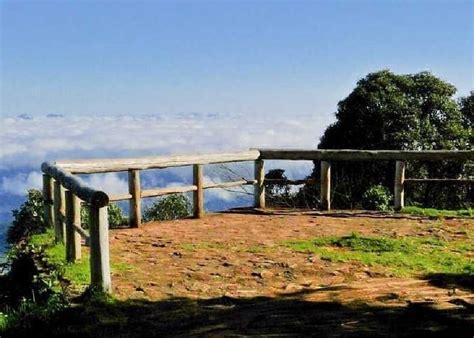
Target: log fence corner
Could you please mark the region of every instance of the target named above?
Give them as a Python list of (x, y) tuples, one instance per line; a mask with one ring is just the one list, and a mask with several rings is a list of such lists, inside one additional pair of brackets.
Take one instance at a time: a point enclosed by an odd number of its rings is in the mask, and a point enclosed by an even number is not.
[[(320, 187), (321, 193), (321, 209), (331, 210), (331, 163), (338, 161), (363, 161), (386, 160), (395, 161), (394, 200), (394, 209), (399, 210), (404, 207), (404, 188), (407, 183), (416, 183), (443, 182), (457, 184), (474, 184), (474, 179), (405, 178), (406, 162), (412, 160), (426, 160), (435, 161), (448, 160), (465, 162), (474, 160), (474, 151), (404, 151), (382, 150), (353, 150), (349, 149), (331, 150), (252, 149), (248, 151), (232, 153), (182, 156), (169, 156), (128, 159), (59, 161), (54, 164), (42, 163), (43, 179), (44, 216), (47, 224), (54, 228), (56, 242), (64, 242), (67, 262), (74, 262), (81, 259), (81, 237), (85, 238), (90, 247), (90, 264), (91, 284), (94, 288), (108, 293), (112, 291), (110, 270), (108, 209), (109, 201), (129, 200), (130, 210), (130, 227), (139, 227), (142, 221), (141, 208), (141, 199), (178, 193), (193, 192), (193, 217), (200, 218), (205, 217), (204, 198), (204, 189), (227, 188), (248, 185), (254, 185), (254, 203), (256, 208), (266, 208), (265, 184), (286, 184), (297, 185), (309, 183), (314, 184), (315, 180), (279, 180), (265, 179), (265, 160), (295, 160), (318, 161), (321, 167)], [(157, 169), (184, 166), (193, 166), (193, 185), (152, 189), (142, 189), (140, 181), (140, 170)], [(254, 161), (254, 178), (220, 183), (204, 183), (204, 165), (209, 164), (239, 162)], [(129, 192), (110, 196), (104, 192), (88, 186), (76, 174), (87, 174), (128, 171)], [(81, 227), (81, 201), (90, 208), (89, 233)]]

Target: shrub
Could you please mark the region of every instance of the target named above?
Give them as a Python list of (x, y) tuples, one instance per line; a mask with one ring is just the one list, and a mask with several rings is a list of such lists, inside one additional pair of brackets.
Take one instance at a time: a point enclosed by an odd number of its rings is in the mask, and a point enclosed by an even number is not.
[(146, 222), (157, 220), (170, 220), (187, 217), (191, 216), (191, 205), (187, 197), (183, 195), (174, 194), (163, 198), (158, 199), (154, 204), (144, 209), (143, 220)]
[(373, 185), (369, 189), (365, 191), (362, 197), (362, 205), (364, 209), (369, 210), (373, 210), (384, 211), (390, 208), (391, 195), (387, 188), (381, 185)]
[[(122, 210), (117, 204), (113, 203), (109, 203), (108, 208), (108, 218), (109, 226), (119, 226), (124, 224), (126, 220)], [(81, 223), (84, 228), (88, 228), (90, 218), (89, 207), (84, 204), (81, 208)]]
[(47, 226), (45, 222), (43, 213), (44, 205), (42, 194), (39, 190), (32, 189), (27, 192), (26, 200), (19, 208), (12, 211), (13, 216), (13, 220), (7, 232), (7, 241), (12, 244), (17, 243), (23, 239), (35, 234), (44, 232)]

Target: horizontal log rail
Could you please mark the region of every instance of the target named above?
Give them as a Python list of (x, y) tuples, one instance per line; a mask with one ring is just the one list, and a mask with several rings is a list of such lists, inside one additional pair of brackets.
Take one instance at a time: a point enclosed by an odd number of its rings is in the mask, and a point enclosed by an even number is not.
[(229, 188), (246, 185), (254, 185), (258, 182), (255, 180), (240, 180), (236, 181), (228, 182), (210, 183), (204, 184), (203, 187), (205, 189), (224, 188)]
[(117, 194), (109, 195), (109, 201), (111, 202), (115, 202), (120, 201), (129, 200), (132, 198), (132, 194), (127, 193), (123, 193), (121, 194)]
[(474, 179), (465, 179), (459, 178), (461, 179), (443, 178), (412, 178), (408, 179), (405, 179), (405, 183), (427, 183), (431, 182), (444, 183), (465, 184), (472, 184), (474, 183)]
[(365, 150), (343, 149), (332, 150), (332, 149), (307, 150), (291, 149), (264, 149), (258, 149), (260, 153), (260, 159), (267, 160), (307, 160), (330, 161), (361, 161), (384, 160), (429, 160), (437, 161), (442, 160), (465, 161), (474, 160), (474, 150), (459, 150), (455, 151), (449, 150), (422, 150), (418, 151), (412, 150)]
[[(48, 162), (42, 163), (43, 181), (44, 213), (46, 222), (54, 227), (56, 240), (65, 242), (66, 258), (70, 263), (81, 258), (80, 237), (85, 238), (86, 245), (90, 245), (91, 284), (106, 292), (111, 292), (108, 229), (108, 203), (118, 201), (128, 201), (130, 226), (137, 227), (141, 225), (141, 200), (144, 198), (193, 192), (194, 216), (198, 218), (205, 216), (204, 201), (204, 190), (220, 188), (224, 189), (249, 185), (254, 187), (255, 207), (265, 208), (265, 186), (320, 184), (321, 206), (323, 210), (331, 210), (331, 162), (338, 161), (395, 160), (394, 205), (396, 210), (404, 207), (404, 189), (407, 184), (436, 182), (458, 184), (474, 184), (474, 178), (405, 178), (406, 161), (417, 160), (439, 161), (448, 160), (465, 162), (474, 160), (474, 151), (450, 151), (438, 150), (424, 151), (360, 150), (344, 149), (340, 150), (262, 149), (252, 149), (247, 151), (230, 153), (213, 154), (147, 157), (141, 158), (58, 161), (54, 164)], [(264, 160), (302, 160), (321, 161), (321, 179), (302, 179), (298, 180), (265, 178)], [(140, 181), (140, 171), (148, 169), (158, 169), (193, 165), (193, 185), (148, 189), (142, 189)], [(242, 162), (255, 161), (254, 179), (243, 179), (227, 182), (204, 182), (204, 165), (222, 163)], [(128, 171), (129, 192), (110, 195), (87, 185), (83, 180), (73, 174), (89, 174)], [(89, 231), (82, 228), (80, 215), (81, 199), (90, 210)]]
[(183, 193), (192, 192), (197, 190), (197, 187), (193, 185), (194, 186), (185, 186), (171, 187), (156, 189), (142, 190), (141, 195), (142, 198), (147, 197), (155, 197), (167, 195), (172, 194), (178, 194)]
[(104, 192), (93, 188), (86, 184), (82, 179), (59, 167), (55, 165), (48, 162), (42, 164), (41, 168), (44, 173), (50, 176), (65, 188), (74, 192), (74, 194), (82, 200), (90, 204), (93, 204), (98, 207), (103, 207), (108, 205), (109, 201), (108, 195)]
[[(151, 189), (141, 190), (141, 198), (157, 197), (172, 194), (179, 194), (196, 191), (197, 187), (193, 185), (191, 186), (184, 186), (170, 187), (155, 189)], [(255, 185), (257, 180), (239, 180), (239, 181), (212, 183), (204, 184), (202, 189), (225, 188), (229, 188), (246, 185)], [(132, 199), (132, 195), (128, 193), (121, 194), (116, 194), (108, 196), (111, 202), (119, 201), (128, 200)]]
[(183, 166), (225, 163), (248, 161), (252, 161), (258, 159), (260, 155), (259, 150), (250, 150), (240, 152), (194, 155), (166, 156), (145, 157), (139, 158), (109, 159), (79, 160), (57, 161), (56, 165), (61, 168), (75, 174), (83, 174), (126, 171), (133, 169), (137, 170), (154, 169), (158, 169)]

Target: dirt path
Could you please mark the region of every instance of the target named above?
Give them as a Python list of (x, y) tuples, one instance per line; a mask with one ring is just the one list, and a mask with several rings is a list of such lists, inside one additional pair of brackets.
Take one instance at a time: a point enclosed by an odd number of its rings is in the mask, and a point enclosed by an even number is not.
[(290, 212), (270, 212), (266, 214), (227, 213), (210, 215), (200, 220), (183, 220), (147, 224), (138, 229), (115, 230), (111, 232), (111, 259), (118, 266), (113, 273), (114, 293), (121, 299), (139, 298), (154, 301), (162, 301), (179, 297), (202, 300), (219, 299), (254, 299), (259, 296), (274, 299), (289, 297), (306, 302), (330, 302), (344, 305), (362, 303), (377, 307), (397, 308), (419, 304), (442, 310), (466, 310), (463, 318), (469, 321), (474, 319), (469, 313), (474, 305), (474, 299), (471, 288), (455, 284), (418, 278), (400, 278), (392, 276), (385, 268), (370, 267), (358, 262), (340, 263), (323, 260), (315, 254), (295, 252), (281, 245), (283, 241), (293, 239), (308, 239), (322, 236), (358, 234), (396, 237), (434, 235), (446, 240), (465, 238), (466, 234), (461, 228), (474, 231), (474, 220), (433, 220), (410, 218), (390, 218), (373, 215), (358, 215), (350, 218), (343, 215), (323, 216), (318, 214)]

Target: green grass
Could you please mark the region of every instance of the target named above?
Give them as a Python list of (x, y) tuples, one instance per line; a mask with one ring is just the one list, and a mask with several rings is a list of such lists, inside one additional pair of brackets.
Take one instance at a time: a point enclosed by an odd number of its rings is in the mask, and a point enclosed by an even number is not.
[(474, 217), (474, 210), (469, 208), (470, 209), (450, 210), (445, 210), (429, 208), (423, 208), (411, 206), (402, 209), (399, 213), (414, 215), (423, 216), (433, 218), (456, 217)]
[(60, 243), (55, 243), (54, 233), (51, 229), (45, 233), (32, 236), (29, 241), (31, 245), (41, 247), (44, 251), (47, 259), (49, 263), (55, 265), (64, 278), (68, 279), (74, 285), (80, 286), (89, 284), (90, 280), (90, 272), (89, 257), (88, 253), (83, 251), (82, 259), (74, 263), (66, 263), (65, 250), (64, 244)]
[[(89, 253), (82, 249), (82, 256), (80, 260), (74, 263), (66, 263), (65, 251), (65, 247), (63, 243), (55, 243), (55, 239), (53, 230), (48, 230), (46, 233), (34, 235), (28, 240), (30, 244), (43, 249), (46, 255), (48, 262), (56, 266), (58, 270), (62, 273), (62, 276), (71, 282), (74, 286), (87, 286), (90, 282), (90, 264)], [(130, 264), (116, 262), (118, 263), (111, 262), (111, 268), (112, 272), (131, 271), (134, 269)]]
[(405, 238), (367, 237), (354, 234), (343, 237), (323, 237), (310, 240), (301, 240), (285, 241), (283, 245), (293, 250), (301, 252), (309, 252), (317, 254), (324, 260), (339, 262), (357, 261), (370, 266), (384, 266), (396, 276), (405, 276), (432, 273), (474, 273), (474, 262), (466, 257), (466, 253), (474, 251), (474, 243), (472, 239), (452, 241), (448, 242), (435, 238), (403, 237)]

